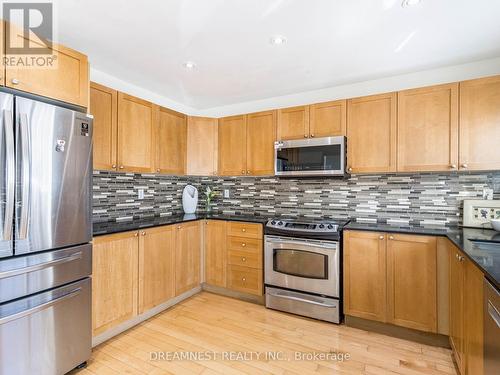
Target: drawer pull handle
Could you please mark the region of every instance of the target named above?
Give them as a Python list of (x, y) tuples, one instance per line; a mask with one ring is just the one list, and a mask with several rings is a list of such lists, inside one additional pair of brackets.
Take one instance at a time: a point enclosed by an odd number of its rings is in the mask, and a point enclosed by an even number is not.
[(17, 79), (15, 78), (14, 77), (11, 81), (12, 84), (17, 85), (21, 82)]
[(243, 227), (242, 232), (246, 232), (246, 229), (244, 228)]
[(243, 276), (242, 281), (245, 282), (246, 280), (245, 276), (244, 278)]
[(243, 242), (241, 246), (243, 247), (246, 247), (246, 244), (244, 243)]
[(245, 262), (246, 262), (246, 258), (244, 257), (242, 257), (242, 261)]

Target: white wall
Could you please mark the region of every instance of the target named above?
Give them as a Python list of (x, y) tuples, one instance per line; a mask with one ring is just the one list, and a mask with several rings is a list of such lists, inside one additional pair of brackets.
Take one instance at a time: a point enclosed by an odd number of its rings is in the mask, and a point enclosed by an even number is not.
[(286, 107), (361, 96), (394, 91), (436, 84), (452, 82), (500, 74), (500, 58), (494, 58), (470, 63), (399, 75), (378, 79), (289, 95), (230, 105), (203, 110), (198, 110), (174, 101), (143, 88), (133, 85), (106, 73), (91, 69), (91, 80), (116, 89), (142, 98), (172, 109), (191, 115), (214, 117), (220, 117)]

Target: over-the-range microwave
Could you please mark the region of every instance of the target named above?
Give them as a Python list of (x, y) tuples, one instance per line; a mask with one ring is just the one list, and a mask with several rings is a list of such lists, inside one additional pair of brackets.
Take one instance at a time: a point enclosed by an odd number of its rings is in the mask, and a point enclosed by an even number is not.
[(329, 137), (298, 140), (282, 141), (275, 142), (275, 176), (347, 176), (346, 169), (346, 137), (341, 136)]

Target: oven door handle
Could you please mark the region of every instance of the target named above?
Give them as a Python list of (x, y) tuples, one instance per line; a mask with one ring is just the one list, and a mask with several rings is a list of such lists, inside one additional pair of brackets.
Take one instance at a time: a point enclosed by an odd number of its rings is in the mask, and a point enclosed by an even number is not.
[(302, 302), (329, 308), (334, 308), (338, 307), (335, 304), (323, 303), (315, 301), (310, 300), (303, 298), (287, 295), (279, 293), (269, 293), (270, 296), (280, 298), (287, 299), (295, 301)]
[(277, 239), (274, 239), (266, 241), (271, 244), (285, 244), (296, 245), (307, 246), (316, 248), (333, 249), (338, 249), (338, 245), (337, 243), (333, 243), (329, 245), (322, 243), (317, 243), (304, 241), (282, 240)]

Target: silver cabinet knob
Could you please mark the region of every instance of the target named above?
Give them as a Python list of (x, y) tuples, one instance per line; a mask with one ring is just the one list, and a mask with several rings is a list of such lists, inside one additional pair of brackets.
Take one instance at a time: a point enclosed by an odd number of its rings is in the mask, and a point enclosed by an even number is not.
[(246, 247), (246, 243), (242, 243), (241, 245), (242, 247)]
[(160, 169), (159, 168), (155, 170), (157, 171), (155, 172), (160, 173)]
[(392, 235), (390, 236), (389, 237), (390, 240), (394, 240), (394, 238)]
[(460, 166), (465, 169), (468, 168), (468, 164), (466, 163), (464, 163)]
[(308, 138), (309, 137), (306, 133), (304, 136), (304, 138)]
[(143, 230), (141, 233), (142, 236), (145, 236), (146, 234), (145, 230), (144, 232)]
[(17, 85), (21, 82), (17, 79), (15, 78), (14, 77), (11, 81), (12, 84)]
[(349, 167), (348, 170), (350, 173), (352, 171), (352, 167)]
[(244, 257), (242, 257), (242, 261), (245, 262), (246, 262), (246, 258)]
[(457, 169), (457, 165), (455, 164), (451, 164), (450, 167), (452, 169)]
[(181, 229), (181, 226), (177, 226), (177, 229)]
[(116, 169), (117, 165), (116, 167), (116, 164), (113, 164), (112, 167), (114, 169)]
[(250, 170), (247, 170), (246, 173), (249, 174), (250, 174)]
[(310, 137), (313, 138), (316, 136), (313, 134), (311, 134)]
[(245, 170), (242, 170), (242, 174), (245, 174)]
[(121, 165), (120, 164), (119, 169), (124, 169), (124, 167), (125, 166)]
[(242, 232), (246, 232), (246, 229), (244, 228), (243, 227)]
[(242, 281), (245, 282), (246, 280), (245, 276), (244, 278), (243, 276)]
[(384, 240), (382, 239), (386, 238), (382, 235), (380, 235), (379, 238), (380, 240)]
[(137, 237), (138, 236), (138, 232), (136, 232), (135, 234), (134, 232), (134, 237)]

